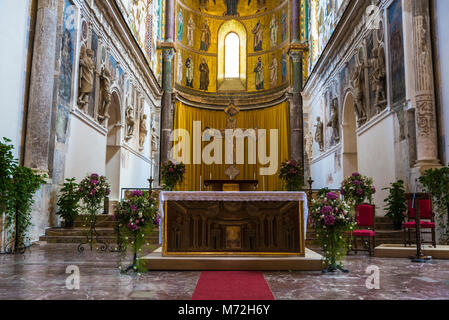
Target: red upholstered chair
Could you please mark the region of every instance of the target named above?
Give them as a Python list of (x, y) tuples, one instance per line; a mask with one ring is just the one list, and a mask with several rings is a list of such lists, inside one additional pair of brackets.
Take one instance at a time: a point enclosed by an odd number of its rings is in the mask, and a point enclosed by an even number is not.
[[(429, 193), (428, 199), (421, 199), (416, 201), (419, 206), (420, 219), (421, 231), (421, 238), (423, 244), (432, 244), (436, 249), (436, 236), (435, 232), (436, 226), (434, 218), (434, 213), (432, 209), (432, 198)], [(411, 230), (415, 229), (416, 225), (415, 216), (415, 208), (413, 208), (413, 200), (408, 200), (408, 209), (406, 215), (408, 220), (403, 224), (404, 234), (404, 246), (411, 245), (413, 244), (411, 238)], [(423, 237), (426, 234), (431, 234), (432, 238), (432, 241), (425, 241)]]
[[(370, 204), (361, 204), (356, 209), (356, 230), (353, 231), (352, 234), (354, 240), (353, 243), (353, 251), (357, 253), (359, 251), (368, 251), (371, 257), (374, 253), (375, 241), (375, 227), (374, 223), (375, 215), (375, 206)], [(357, 249), (357, 241), (360, 237), (365, 248), (363, 249)]]

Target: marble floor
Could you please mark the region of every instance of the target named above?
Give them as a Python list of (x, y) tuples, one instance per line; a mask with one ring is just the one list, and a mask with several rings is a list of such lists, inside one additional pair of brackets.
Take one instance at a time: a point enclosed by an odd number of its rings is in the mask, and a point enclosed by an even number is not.
[[(11, 299), (176, 299), (189, 300), (192, 296), (201, 272), (151, 272), (140, 275), (121, 275), (118, 270), (119, 253), (96, 253), (86, 252), (79, 254), (76, 249), (76, 245), (42, 243), (33, 246), (23, 255), (0, 255), (0, 300)], [(348, 275), (340, 273), (324, 275), (320, 272), (264, 272), (265, 278), (276, 298), (281, 300), (290, 299), (304, 300), (311, 299), (347, 299), (351, 300), (368, 299), (449, 299), (449, 261), (437, 260), (427, 264), (413, 264), (406, 259), (371, 258), (362, 254), (348, 257), (345, 266), (351, 271)], [(369, 266), (378, 266), (380, 274), (380, 290), (371, 290), (366, 287), (366, 281), (369, 275), (365, 272)], [(66, 289), (66, 280), (69, 275), (66, 271), (69, 266), (79, 267), (80, 279), (80, 288), (76, 290)]]

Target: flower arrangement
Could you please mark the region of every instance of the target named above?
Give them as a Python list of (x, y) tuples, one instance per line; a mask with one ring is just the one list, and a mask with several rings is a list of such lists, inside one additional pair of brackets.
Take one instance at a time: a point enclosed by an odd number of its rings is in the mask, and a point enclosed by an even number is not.
[(109, 196), (110, 192), (110, 186), (105, 176), (99, 176), (96, 172), (84, 178), (80, 183), (78, 189), (78, 193), (81, 199), (83, 200), (85, 207), (89, 214), (95, 215), (101, 208), (105, 197)]
[[(157, 202), (155, 198), (149, 196), (148, 192), (144, 192), (139, 190), (136, 190), (131, 193), (129, 199), (125, 199), (116, 205), (116, 209), (114, 215), (114, 220), (117, 221), (119, 232), (117, 236), (120, 247), (123, 255), (126, 255), (127, 247), (131, 239), (132, 249), (133, 247), (133, 264), (124, 271), (128, 271), (132, 269), (139, 272), (144, 271), (144, 267), (140, 265), (137, 257), (139, 252), (142, 252), (142, 248), (145, 243), (146, 236), (150, 235), (154, 228), (159, 226), (159, 221), (160, 217), (158, 213)], [(119, 270), (122, 270), (121, 265)]]
[(173, 161), (169, 160), (169, 161), (163, 164), (162, 167), (162, 180), (163, 184), (167, 187), (165, 189), (172, 191), (178, 183), (182, 183), (184, 177), (185, 171), (185, 165), (182, 163), (174, 163)]
[(353, 210), (359, 205), (360, 205), (367, 201), (372, 204), (373, 200), (373, 196), (376, 192), (376, 189), (373, 185), (373, 180), (356, 172), (342, 182), (340, 193), (344, 196), (345, 201), (350, 205)]
[(350, 212), (350, 208), (344, 201), (340, 200), (338, 195), (332, 192), (330, 192), (317, 198), (312, 201), (311, 210), (311, 218), (312, 224), (323, 251), (323, 255), (325, 259), (326, 271), (334, 272), (338, 269), (343, 270), (343, 265), (342, 260), (346, 255), (348, 248), (348, 238), (346, 234), (354, 229), (355, 225), (354, 219)]
[(294, 160), (287, 160), (281, 164), (280, 172), (279, 177), (283, 182), (287, 191), (300, 191), (303, 186), (303, 178), (301, 174), (301, 167), (298, 161)]
[[(92, 251), (93, 250), (94, 234), (97, 243), (102, 243), (101, 250), (105, 251), (107, 247), (105, 243), (99, 240), (95, 228), (98, 211), (104, 206), (104, 198), (110, 194), (110, 186), (105, 176), (100, 176), (94, 173), (87, 176), (79, 183), (78, 192), (80, 198), (83, 204), (82, 208), (88, 213), (84, 218), (85, 226), (90, 227), (86, 235), (86, 241)], [(79, 252), (83, 252), (83, 245), (86, 243), (81, 243), (78, 247)]]

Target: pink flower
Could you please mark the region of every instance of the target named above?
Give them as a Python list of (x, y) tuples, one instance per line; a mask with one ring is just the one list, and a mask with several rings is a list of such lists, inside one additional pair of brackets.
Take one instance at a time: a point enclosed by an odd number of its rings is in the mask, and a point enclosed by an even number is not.
[(96, 189), (92, 189), (89, 194), (92, 196), (95, 196), (97, 192), (97, 190)]
[(97, 185), (98, 183), (98, 181), (96, 180), (92, 180), (89, 182), (93, 185)]
[(331, 206), (323, 206), (321, 210), (321, 213), (325, 215), (327, 215), (331, 213), (332, 213), (333, 209)]
[(354, 180), (353, 183), (354, 185), (359, 186), (360, 186), (361, 182), (358, 180)]
[(376, 191), (377, 191), (375, 187), (373, 185), (372, 189), (372, 193), (376, 193)]
[(327, 193), (326, 197), (330, 200), (336, 200), (338, 199), (338, 195), (334, 193), (330, 192), (331, 193)]
[(131, 205), (130, 208), (132, 211), (137, 211), (137, 207), (135, 205)]
[(95, 173), (91, 174), (90, 178), (91, 176), (91, 179), (98, 179), (99, 177), (99, 175)]
[(324, 222), (326, 226), (333, 226), (335, 224), (336, 220), (336, 218), (335, 217), (331, 215), (328, 215), (324, 217)]
[(360, 196), (363, 195), (363, 190), (361, 189), (357, 189), (356, 194)]
[(174, 169), (173, 171), (173, 168), (169, 168), (168, 172), (169, 171), (171, 173), (173, 173)]
[(143, 196), (143, 192), (140, 190), (136, 190), (132, 192), (131, 195), (133, 197), (139, 197)]
[(356, 172), (351, 175), (354, 177), (359, 177), (360, 175), (360, 173)]

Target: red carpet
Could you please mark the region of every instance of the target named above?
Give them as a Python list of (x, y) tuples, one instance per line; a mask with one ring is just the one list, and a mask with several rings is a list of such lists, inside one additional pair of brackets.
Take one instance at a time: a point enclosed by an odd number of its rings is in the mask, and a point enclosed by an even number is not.
[(192, 298), (194, 300), (274, 300), (274, 297), (268, 285), (263, 276), (262, 272), (256, 272), (226, 271), (224, 272), (202, 272), (196, 288)]

